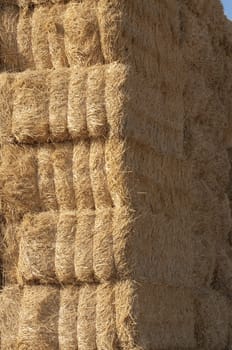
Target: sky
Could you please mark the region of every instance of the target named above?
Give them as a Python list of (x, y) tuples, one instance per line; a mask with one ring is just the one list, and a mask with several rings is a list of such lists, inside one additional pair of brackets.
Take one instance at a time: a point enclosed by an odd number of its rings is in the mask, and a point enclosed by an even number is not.
[(225, 13), (228, 18), (232, 20), (232, 0), (221, 0), (224, 6)]

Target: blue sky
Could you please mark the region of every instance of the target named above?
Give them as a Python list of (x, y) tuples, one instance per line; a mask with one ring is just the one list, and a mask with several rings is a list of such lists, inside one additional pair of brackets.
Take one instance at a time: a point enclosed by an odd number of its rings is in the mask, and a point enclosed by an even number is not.
[(225, 13), (229, 19), (230, 18), (232, 21), (232, 0), (222, 0), (223, 6), (224, 4)]

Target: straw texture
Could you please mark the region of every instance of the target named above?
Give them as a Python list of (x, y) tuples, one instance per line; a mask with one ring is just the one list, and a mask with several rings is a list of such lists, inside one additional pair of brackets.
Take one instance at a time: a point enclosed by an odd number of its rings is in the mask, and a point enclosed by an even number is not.
[(232, 290), (232, 239), (231, 120), (232, 26), (225, 18), (219, 0), (184, 1), (136, 0), (67, 0), (2, 0), (0, 5), (0, 274), (3, 290), (0, 294), (0, 337), (2, 350), (58, 350), (223, 350), (232, 348), (231, 294)]
[[(4, 302), (1, 307), (6, 314), (8, 324), (14, 327), (14, 336), (17, 340), (17, 345), (11, 349), (32, 349), (37, 346), (41, 349), (74, 349), (78, 348), (83, 349), (121, 348), (126, 350), (133, 349), (148, 348), (153, 345), (159, 348), (167, 348), (174, 342), (175, 347), (194, 348), (195, 344), (194, 337), (193, 306), (192, 298), (187, 291), (149, 285), (140, 286), (128, 281), (123, 282), (97, 285), (84, 285), (80, 287), (67, 287), (59, 289), (51, 286), (26, 286), (19, 292), (18, 297), (14, 299), (14, 310), (18, 312), (19, 318), (15, 318), (8, 306), (14, 296), (6, 288)], [(149, 301), (159, 298), (159, 302), (152, 305)], [(169, 340), (165, 336), (167, 330), (170, 335)], [(148, 325), (150, 321), (153, 325), (153, 330)], [(142, 310), (146, 310), (146, 317), (144, 320), (144, 314)], [(134, 322), (138, 322), (138, 330)], [(174, 333), (170, 334), (170, 326)], [(143, 299), (146, 293), (147, 298)], [(146, 292), (149, 287), (149, 293)]]

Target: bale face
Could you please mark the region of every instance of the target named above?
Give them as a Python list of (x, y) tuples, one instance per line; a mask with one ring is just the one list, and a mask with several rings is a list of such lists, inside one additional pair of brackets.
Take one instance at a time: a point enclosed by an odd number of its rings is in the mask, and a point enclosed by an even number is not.
[(37, 212), (40, 211), (40, 204), (37, 183), (37, 166), (35, 154), (35, 150), (33, 148), (27, 149), (11, 145), (1, 148), (2, 160), (0, 169), (1, 177), (1, 185), (0, 187), (3, 207), (2, 208), (5, 217), (12, 221), (19, 220), (26, 212), (31, 211)]
[(63, 21), (65, 10), (65, 4), (61, 4), (57, 3), (59, 4), (54, 4), (51, 8), (48, 13), (47, 27), (47, 31), (49, 51), (51, 56), (51, 61), (54, 68), (67, 67), (68, 64), (65, 49), (64, 34), (64, 30)]
[(101, 51), (99, 30), (98, 27), (98, 22), (96, 14), (95, 4), (87, 1), (81, 3), (72, 3), (68, 4), (64, 16), (64, 26), (65, 36), (64, 41), (67, 54), (68, 61), (70, 66), (77, 65), (91, 65), (96, 64), (103, 63), (103, 57)]
[(57, 216), (54, 212), (47, 213), (43, 213), (36, 215), (26, 215), (19, 229), (20, 242), (19, 251), (19, 262), (18, 266), (19, 276), (19, 280), (27, 282), (33, 282), (50, 283), (54, 281), (55, 277), (55, 240)]
[(59, 347), (58, 334), (59, 307), (59, 290), (52, 287), (30, 286), (24, 288), (21, 302), (19, 322), (18, 340), (17, 345), (19, 349), (32, 349), (36, 347), (41, 350), (44, 349), (56, 349)]
[(48, 139), (49, 126), (48, 115), (48, 99), (49, 93), (46, 84), (46, 75), (34, 73), (25, 73), (21, 75), (18, 75), (12, 88), (15, 92), (13, 96), (14, 102), (12, 120), (12, 132), (17, 141), (27, 143), (31, 143), (36, 138), (38, 142), (46, 142)]
[(78, 348), (77, 337), (77, 312), (79, 301), (78, 303), (79, 297), (79, 288), (70, 286), (60, 290), (60, 302), (58, 331), (59, 343), (59, 349), (64, 350), (68, 349), (71, 350), (75, 350)]
[(199, 337), (201, 341), (200, 345), (204, 348), (211, 349), (224, 349), (228, 345), (229, 333), (229, 320), (230, 308), (226, 298), (221, 295), (215, 291), (209, 291), (205, 293), (198, 295), (196, 302), (197, 308), (196, 327)]
[(18, 9), (15, 7), (5, 7), (1, 8), (0, 21), (1, 25), (0, 46), (0, 71), (12, 71), (17, 70), (19, 65), (17, 51), (17, 37), (16, 33), (18, 20)]
[(33, 54), (32, 49), (32, 17), (33, 13), (30, 9), (26, 7), (27, 8), (21, 8), (19, 11), (19, 15), (17, 27), (17, 44), (18, 52), (20, 67), (21, 71), (29, 68), (34, 69), (35, 67)]
[(0, 324), (1, 328), (0, 337), (1, 348), (3, 349), (16, 350), (17, 338), (19, 327), (20, 304), (22, 296), (22, 292), (17, 285), (10, 285), (12, 286), (5, 287), (0, 296)]

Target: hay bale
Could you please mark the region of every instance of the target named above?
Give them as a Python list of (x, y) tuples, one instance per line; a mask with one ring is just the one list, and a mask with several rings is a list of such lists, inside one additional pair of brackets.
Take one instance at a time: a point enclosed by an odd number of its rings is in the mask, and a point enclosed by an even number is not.
[(58, 206), (55, 189), (54, 174), (53, 164), (52, 159), (52, 155), (54, 151), (54, 146), (47, 144), (37, 148), (37, 153), (38, 175), (38, 187), (41, 206), (42, 211), (53, 210), (57, 210)]
[(17, 28), (18, 18), (19, 12), (17, 7), (11, 6), (2, 6), (0, 13), (0, 71), (14, 71), (19, 69), (18, 51), (17, 44)]
[(47, 32), (48, 14), (48, 10), (47, 6), (40, 6), (34, 8), (32, 19), (32, 30), (31, 34), (32, 46), (32, 50), (36, 69), (41, 69), (52, 68), (52, 64), (51, 57), (49, 49), (49, 45)]
[(77, 313), (79, 294), (79, 287), (68, 286), (60, 290), (60, 297), (59, 320), (58, 328), (59, 340), (59, 350), (75, 350), (78, 348), (77, 339)]
[(217, 269), (217, 278), (219, 282), (221, 290), (222, 290), (226, 293), (224, 294), (230, 295), (232, 291), (232, 259), (231, 254), (229, 249), (228, 252), (224, 251), (222, 251), (220, 255), (219, 253), (217, 264), (218, 264)]
[(51, 71), (49, 81), (50, 79), (50, 84), (49, 115), (49, 128), (52, 140), (58, 142), (67, 140), (69, 138), (67, 122), (68, 104), (69, 77), (69, 71), (64, 69), (60, 70)]
[(207, 233), (201, 233), (201, 235), (197, 234), (193, 236), (193, 245), (194, 257), (193, 276), (193, 280), (195, 285), (209, 288), (213, 280), (216, 266), (216, 241), (215, 243), (214, 238), (211, 233), (205, 232)]
[(204, 293), (199, 294), (196, 300), (197, 315), (196, 320), (196, 329), (198, 334), (198, 338), (202, 347), (207, 349), (224, 350), (228, 344), (229, 332), (229, 308), (228, 301), (222, 295), (215, 291), (208, 290)]
[(105, 143), (105, 161), (106, 167), (105, 165), (108, 186), (108, 190), (112, 198), (113, 206), (118, 208), (125, 206), (130, 205), (130, 196), (129, 189), (127, 181), (128, 170), (125, 164), (126, 142), (122, 140), (118, 140), (117, 138), (109, 138)]
[(95, 206), (97, 208), (112, 207), (112, 201), (108, 186), (106, 173), (105, 150), (105, 141), (102, 139), (91, 140), (90, 150), (89, 163), (90, 171), (90, 175), (93, 193)]
[(17, 284), (18, 259), (19, 251), (19, 247), (18, 228), (16, 224), (8, 224), (4, 227), (2, 224), (1, 231), (1, 245), (0, 249), (1, 255), (1, 263), (2, 285), (7, 286)]
[(122, 31), (121, 32), (122, 24), (122, 20), (124, 7), (121, 1), (113, 0), (109, 1), (103, 0), (98, 1), (97, 12), (101, 42), (101, 47), (105, 62), (108, 63), (118, 61), (118, 59), (121, 55), (125, 54), (124, 48), (122, 46), (122, 37), (121, 39)]
[(64, 38), (63, 15), (65, 11), (66, 5), (64, 4), (55, 3), (50, 9), (48, 13), (47, 26), (48, 43), (49, 47), (49, 52), (51, 57), (51, 61), (54, 68), (67, 67), (67, 59), (65, 51)]
[(126, 114), (125, 95), (128, 99), (128, 88), (127, 84), (129, 76), (129, 69), (127, 65), (120, 64), (115, 62), (106, 66), (105, 73), (105, 106), (107, 118), (107, 122), (109, 126), (109, 137), (113, 137), (120, 138), (125, 136), (126, 126)]
[(73, 180), (73, 145), (68, 143), (63, 144), (55, 144), (55, 149), (52, 155), (52, 158), (54, 170), (54, 178), (56, 195), (58, 206), (60, 210), (71, 210), (75, 209), (76, 205), (75, 200), (75, 196)]
[(81, 68), (77, 69), (72, 69), (70, 76), (69, 90), (68, 103), (68, 116), (67, 114), (68, 122), (68, 127), (69, 133), (72, 137), (74, 139), (81, 137), (86, 137), (87, 135), (86, 107), (86, 101), (87, 95), (86, 97), (87, 79), (87, 73), (86, 69)]
[[(126, 253), (126, 260), (130, 273), (130, 277), (135, 280), (149, 281), (158, 284), (179, 287), (191, 288), (196, 286), (193, 276), (194, 264), (194, 260), (196, 252), (194, 249), (192, 233), (189, 224), (191, 214), (189, 209), (182, 209), (180, 218), (177, 211), (168, 214), (164, 213), (154, 214), (146, 208), (142, 210), (137, 210), (134, 215), (133, 225), (127, 236), (124, 251), (120, 252), (122, 257)], [(116, 236), (117, 243), (120, 244), (119, 237)], [(113, 237), (119, 232), (115, 231)], [(123, 241), (121, 245), (123, 248)]]
[(90, 173), (90, 140), (81, 140), (78, 142), (73, 144), (73, 150), (73, 183), (75, 195), (76, 202), (76, 206), (78, 210), (85, 209), (94, 209), (95, 204), (94, 203)]
[(81, 350), (96, 350), (96, 287), (93, 283), (93, 285), (86, 285), (82, 287), (79, 294), (78, 315), (77, 333), (78, 343), (78, 348)]
[(2, 73), (4, 74), (1, 74), (0, 87), (0, 144), (6, 143), (12, 141), (12, 135), (11, 131), (12, 127), (12, 112), (13, 108), (12, 89), (12, 77), (6, 73), (6, 74)]
[(106, 116), (105, 101), (105, 79), (104, 70), (105, 72), (104, 66), (96, 66), (92, 67), (88, 70), (87, 91), (86, 109), (87, 111), (87, 126), (89, 135), (93, 137), (106, 136), (108, 129)]
[[(128, 281), (116, 283), (115, 290), (116, 324), (120, 347), (124, 349), (141, 349), (155, 348), (159, 349), (174, 348), (180, 349), (183, 348), (196, 348), (196, 343), (194, 329), (194, 309), (193, 298), (191, 294), (188, 290), (163, 286), (157, 286), (153, 284), (146, 283), (138, 284)], [(155, 299), (159, 302), (154, 302)]]
[(81, 3), (75, 3), (71, 2), (67, 4), (67, 8), (64, 15), (64, 32), (65, 34), (64, 39), (67, 58), (70, 66), (79, 65), (83, 66), (88, 66), (96, 64), (104, 63), (103, 60), (100, 43), (100, 39), (98, 27), (98, 22), (96, 14), (95, 4), (86, 1)]
[(43, 286), (24, 286), (23, 295), (21, 302), (19, 325), (18, 340), (17, 345), (19, 349), (32, 349), (36, 348), (39, 350), (51, 350), (59, 348), (58, 333), (59, 303), (59, 289), (49, 286), (45, 287)]
[(115, 318), (116, 314), (115, 313), (115, 300), (114, 285), (109, 283), (101, 284), (97, 287), (96, 302), (96, 345), (98, 349), (115, 349), (119, 348), (118, 340), (117, 335)]
[(34, 73), (26, 72), (16, 76), (12, 88), (14, 91), (13, 98), (14, 102), (13, 104), (12, 127), (12, 133), (17, 141), (21, 143), (46, 142), (49, 137), (49, 121), (48, 108), (49, 104), (48, 95), (48, 88), (46, 84), (46, 76), (45, 72)]
[(51, 211), (35, 215), (29, 214), (25, 216), (19, 228), (19, 235), (20, 239), (19, 250), (18, 273), (19, 282), (34, 283), (52, 283), (56, 280), (55, 269), (55, 249), (57, 214)]
[(30, 69), (34, 69), (35, 67), (33, 54), (32, 49), (32, 17), (33, 13), (31, 9), (27, 7), (25, 8), (20, 8), (19, 10), (19, 14), (17, 28), (17, 42), (18, 54), (20, 66), (20, 70)]
[(113, 213), (111, 209), (97, 209), (96, 212), (95, 225), (94, 229), (93, 242), (93, 266), (95, 278), (101, 282), (106, 281), (112, 280), (115, 276), (115, 266), (113, 246), (112, 220)]
[(75, 242), (75, 254), (74, 256), (75, 274), (78, 281), (87, 282), (93, 282), (93, 236), (94, 232), (95, 212), (94, 210), (84, 210), (77, 213), (77, 222)]
[[(60, 283), (69, 283), (73, 282), (75, 277), (74, 260), (75, 241), (76, 229), (76, 212), (60, 212), (57, 224), (56, 240), (55, 245), (55, 267), (56, 275)], [(80, 247), (77, 248), (80, 249)]]
[[(128, 241), (134, 240), (132, 234), (134, 226), (134, 212), (130, 208), (126, 206), (116, 207), (113, 211), (112, 225), (113, 245), (113, 255), (116, 272), (118, 279), (125, 279), (131, 277), (131, 268), (128, 261), (128, 255), (130, 256), (131, 251), (128, 253)], [(140, 264), (140, 260), (138, 263)]]
[(19, 321), (20, 303), (22, 292), (20, 288), (16, 285), (12, 285), (4, 288), (0, 295), (0, 328), (1, 330), (0, 335), (0, 339), (1, 349), (7, 349), (11, 350), (16, 349), (17, 337), (19, 325)]
[(33, 148), (27, 148), (14, 145), (7, 145), (1, 148), (1, 154), (2, 160), (0, 168), (0, 192), (2, 200), (2, 210), (4, 215), (8, 220), (15, 221), (19, 220), (22, 216), (28, 212), (36, 212), (40, 211), (40, 200), (38, 191), (37, 174), (37, 165), (35, 151)]

